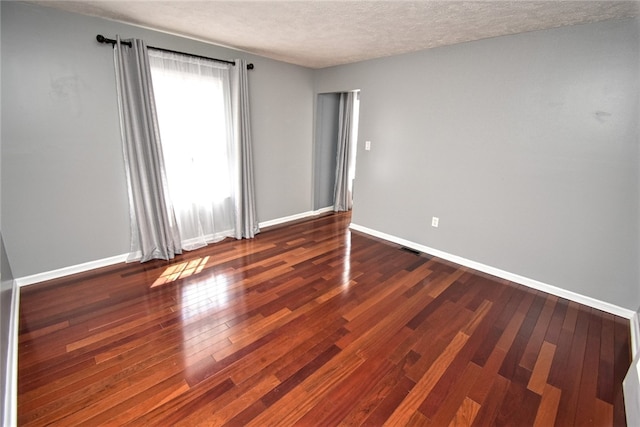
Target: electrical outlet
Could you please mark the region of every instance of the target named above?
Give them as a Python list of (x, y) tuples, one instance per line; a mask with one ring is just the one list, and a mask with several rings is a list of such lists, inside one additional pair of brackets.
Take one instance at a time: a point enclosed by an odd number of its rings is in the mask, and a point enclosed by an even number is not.
[(365, 149), (366, 151), (370, 151), (371, 147), (371, 141), (365, 141)]
[(432, 217), (432, 224), (431, 222), (432, 227), (433, 227), (437, 228), (439, 225), (439, 218), (437, 217)]

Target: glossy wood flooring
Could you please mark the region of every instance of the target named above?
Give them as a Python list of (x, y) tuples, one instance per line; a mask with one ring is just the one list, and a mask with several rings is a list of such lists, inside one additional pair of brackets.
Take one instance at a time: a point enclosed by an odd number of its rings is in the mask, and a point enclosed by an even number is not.
[(230, 240), (184, 255), (170, 263), (122, 264), (26, 288), (21, 291), (18, 403), (20, 425), (257, 426), (406, 425), (604, 426), (625, 424), (621, 382), (630, 362), (628, 321), (572, 302), (482, 274), (347, 230), (348, 214), (326, 216), (264, 231), (253, 241)]

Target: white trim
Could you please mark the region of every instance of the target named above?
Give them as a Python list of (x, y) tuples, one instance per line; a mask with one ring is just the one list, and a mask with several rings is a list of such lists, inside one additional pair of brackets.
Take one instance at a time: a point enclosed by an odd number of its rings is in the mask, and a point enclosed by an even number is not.
[(632, 360), (636, 357), (640, 351), (640, 318), (639, 313), (637, 310), (633, 315), (630, 320), (631, 347), (632, 353)]
[(127, 261), (128, 254), (120, 255), (93, 261), (49, 271), (15, 279), (18, 287), (30, 285), (37, 283), (91, 270)]
[(323, 208), (313, 211), (309, 211), (289, 216), (266, 221), (258, 223), (260, 228), (265, 228), (293, 221), (307, 218), (319, 215), (328, 212), (332, 212), (334, 208), (332, 205), (328, 207)]
[(535, 289), (539, 290), (564, 298), (631, 320), (636, 312), (613, 304), (538, 281), (493, 267), (471, 260), (435, 249), (407, 240), (352, 223), (350, 226), (351, 229), (385, 240), (441, 258), (451, 262), (489, 274)]
[(629, 369), (623, 381), (623, 390), (627, 425), (631, 426), (640, 425), (640, 355), (636, 355), (632, 361)]
[(18, 359), (19, 311), (20, 291), (15, 280), (12, 285), (12, 295), (10, 311), (9, 326), (8, 346), (6, 366), (7, 371), (5, 387), (4, 414), (3, 425), (8, 426), (12, 426), (17, 425), (17, 385)]
[(321, 208), (312, 212), (312, 215), (315, 216), (320, 215), (325, 213), (334, 212), (334, 206), (327, 206), (329, 207)]

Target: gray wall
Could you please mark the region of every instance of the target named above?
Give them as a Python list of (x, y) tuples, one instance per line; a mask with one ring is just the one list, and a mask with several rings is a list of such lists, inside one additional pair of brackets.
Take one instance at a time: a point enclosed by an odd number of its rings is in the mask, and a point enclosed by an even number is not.
[[(372, 150), (358, 152), (353, 223), (633, 310), (640, 304), (638, 257), (638, 193), (638, 20), (623, 20), (576, 26), (491, 39), (321, 70), (316, 73), (316, 93), (331, 92), (357, 87), (361, 89), (359, 140), (372, 140)], [(440, 218), (439, 229), (429, 226), (432, 215)]]
[(335, 173), (337, 161), (337, 152), (338, 138), (340, 93), (329, 93), (327, 94), (319, 94), (317, 98), (315, 114), (315, 123), (316, 129), (314, 143), (314, 173), (313, 177), (314, 187), (314, 209), (316, 210), (333, 206), (334, 202)]
[(109, 21), (22, 3), (1, 2), (2, 62), (2, 168), (3, 178), (2, 209), (3, 233), (15, 277), (20, 277), (122, 254), (129, 251), (129, 231), (127, 198), (118, 121), (112, 54), (110, 48), (95, 41), (96, 34), (142, 38), (150, 45), (228, 59), (242, 57), (255, 64), (250, 80), (257, 207), (259, 221), (267, 221), (311, 210), (313, 75), (311, 70), (183, 38)]

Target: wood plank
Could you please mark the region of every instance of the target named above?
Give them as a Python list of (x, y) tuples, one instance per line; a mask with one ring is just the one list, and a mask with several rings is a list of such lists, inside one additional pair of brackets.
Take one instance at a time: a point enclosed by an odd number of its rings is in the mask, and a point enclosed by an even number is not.
[(590, 309), (583, 307), (578, 312), (574, 326), (574, 333), (570, 351), (566, 366), (570, 366), (578, 374), (571, 376), (564, 375), (561, 377), (556, 376), (550, 379), (549, 383), (559, 387), (562, 391), (556, 425), (571, 425), (575, 423), (575, 417), (577, 410), (580, 382), (583, 367), (589, 323), (589, 313)]
[(554, 296), (547, 296), (546, 299), (545, 304), (538, 318), (534, 329), (519, 362), (519, 366), (532, 371), (536, 362), (542, 345), (557, 302), (558, 298)]
[[(486, 398), (482, 399), (481, 406), (472, 424), (474, 427), (487, 426), (494, 426), (501, 406), (507, 394), (510, 382), (503, 377), (499, 376), (492, 377), (490, 386), (486, 394)], [(504, 350), (496, 349), (497, 352), (502, 352), (504, 355)]]
[(363, 423), (364, 426), (380, 426), (386, 421), (415, 386), (415, 382), (406, 377), (402, 377), (388, 393), (385, 397), (368, 416)]
[(362, 425), (366, 424), (373, 425), (380, 425), (390, 415), (389, 408), (395, 408), (399, 402), (393, 403), (393, 399), (402, 399), (415, 384), (403, 375), (405, 366), (409, 361), (408, 357), (399, 363), (395, 364), (391, 364), (391, 368), (385, 373), (369, 391), (362, 394), (360, 399), (352, 405), (350, 412), (343, 419), (338, 425), (345, 426)]
[[(467, 395), (481, 373), (482, 368), (469, 361), (466, 368), (458, 380), (450, 389), (433, 415), (429, 416), (424, 409), (426, 400), (422, 404), (418, 410), (426, 416), (430, 420), (430, 424), (437, 426), (447, 425), (459, 423), (463, 420), (472, 421), (465, 425), (470, 425), (476, 415), (480, 405), (467, 397)], [(470, 405), (472, 401), (475, 405)]]
[(599, 358), (601, 327), (601, 318), (595, 309), (592, 309), (589, 318), (589, 325), (583, 364), (582, 374), (578, 393), (575, 423), (577, 425), (594, 425), (594, 403), (597, 393), (597, 386)]
[(365, 361), (339, 384), (331, 390), (330, 395), (303, 416), (296, 424), (303, 425), (337, 425), (345, 418), (352, 408), (363, 396), (370, 392), (393, 366), (387, 360), (381, 359), (373, 358)]
[(466, 334), (460, 332), (454, 338), (421, 379), (416, 384), (406, 397), (391, 415), (384, 425), (401, 425), (406, 424), (424, 400), (429, 394), (440, 378), (444, 373), (451, 362), (462, 348), (468, 339)]
[(527, 388), (532, 391), (540, 395), (542, 395), (547, 384), (547, 379), (555, 353), (556, 346), (545, 341), (543, 343), (531, 375)]
[(469, 393), (469, 397), (475, 401), (483, 405), (488, 396), (495, 384), (495, 379), (498, 378), (507, 382), (509, 382), (504, 377), (497, 375), (499, 369), (506, 355), (505, 351), (496, 347), (490, 356), (486, 364), (482, 367), (482, 371), (478, 379), (473, 386)]
[(534, 423), (537, 412), (541, 399), (538, 395), (530, 391), (520, 384), (515, 382), (510, 382), (505, 396), (495, 421), (495, 426), (511, 426), (516, 425), (520, 426), (531, 425)]
[(561, 395), (561, 391), (555, 387), (545, 384), (545, 385), (541, 394), (542, 398), (536, 416), (534, 423), (534, 427), (545, 427), (555, 425), (557, 413)]
[(449, 427), (458, 427), (471, 426), (473, 423), (480, 409), (480, 405), (471, 399), (467, 397), (460, 406), (454, 417), (450, 423), (449, 422)]
[[(629, 320), (618, 317), (614, 317), (614, 345), (615, 349), (614, 368), (614, 384), (622, 383), (630, 365), (631, 352), (630, 347), (630, 337)], [(626, 425), (626, 421), (623, 391), (618, 388), (614, 389), (613, 400), (614, 426), (622, 426)]]
[(594, 426), (612, 426), (614, 418), (613, 413), (613, 405), (603, 401), (597, 398), (594, 405)]
[(602, 400), (612, 405), (614, 400), (613, 394), (614, 392), (614, 365), (615, 353), (614, 330), (614, 316), (610, 314), (605, 314), (602, 316), (601, 343), (598, 373), (598, 386), (597, 395), (598, 399)]

